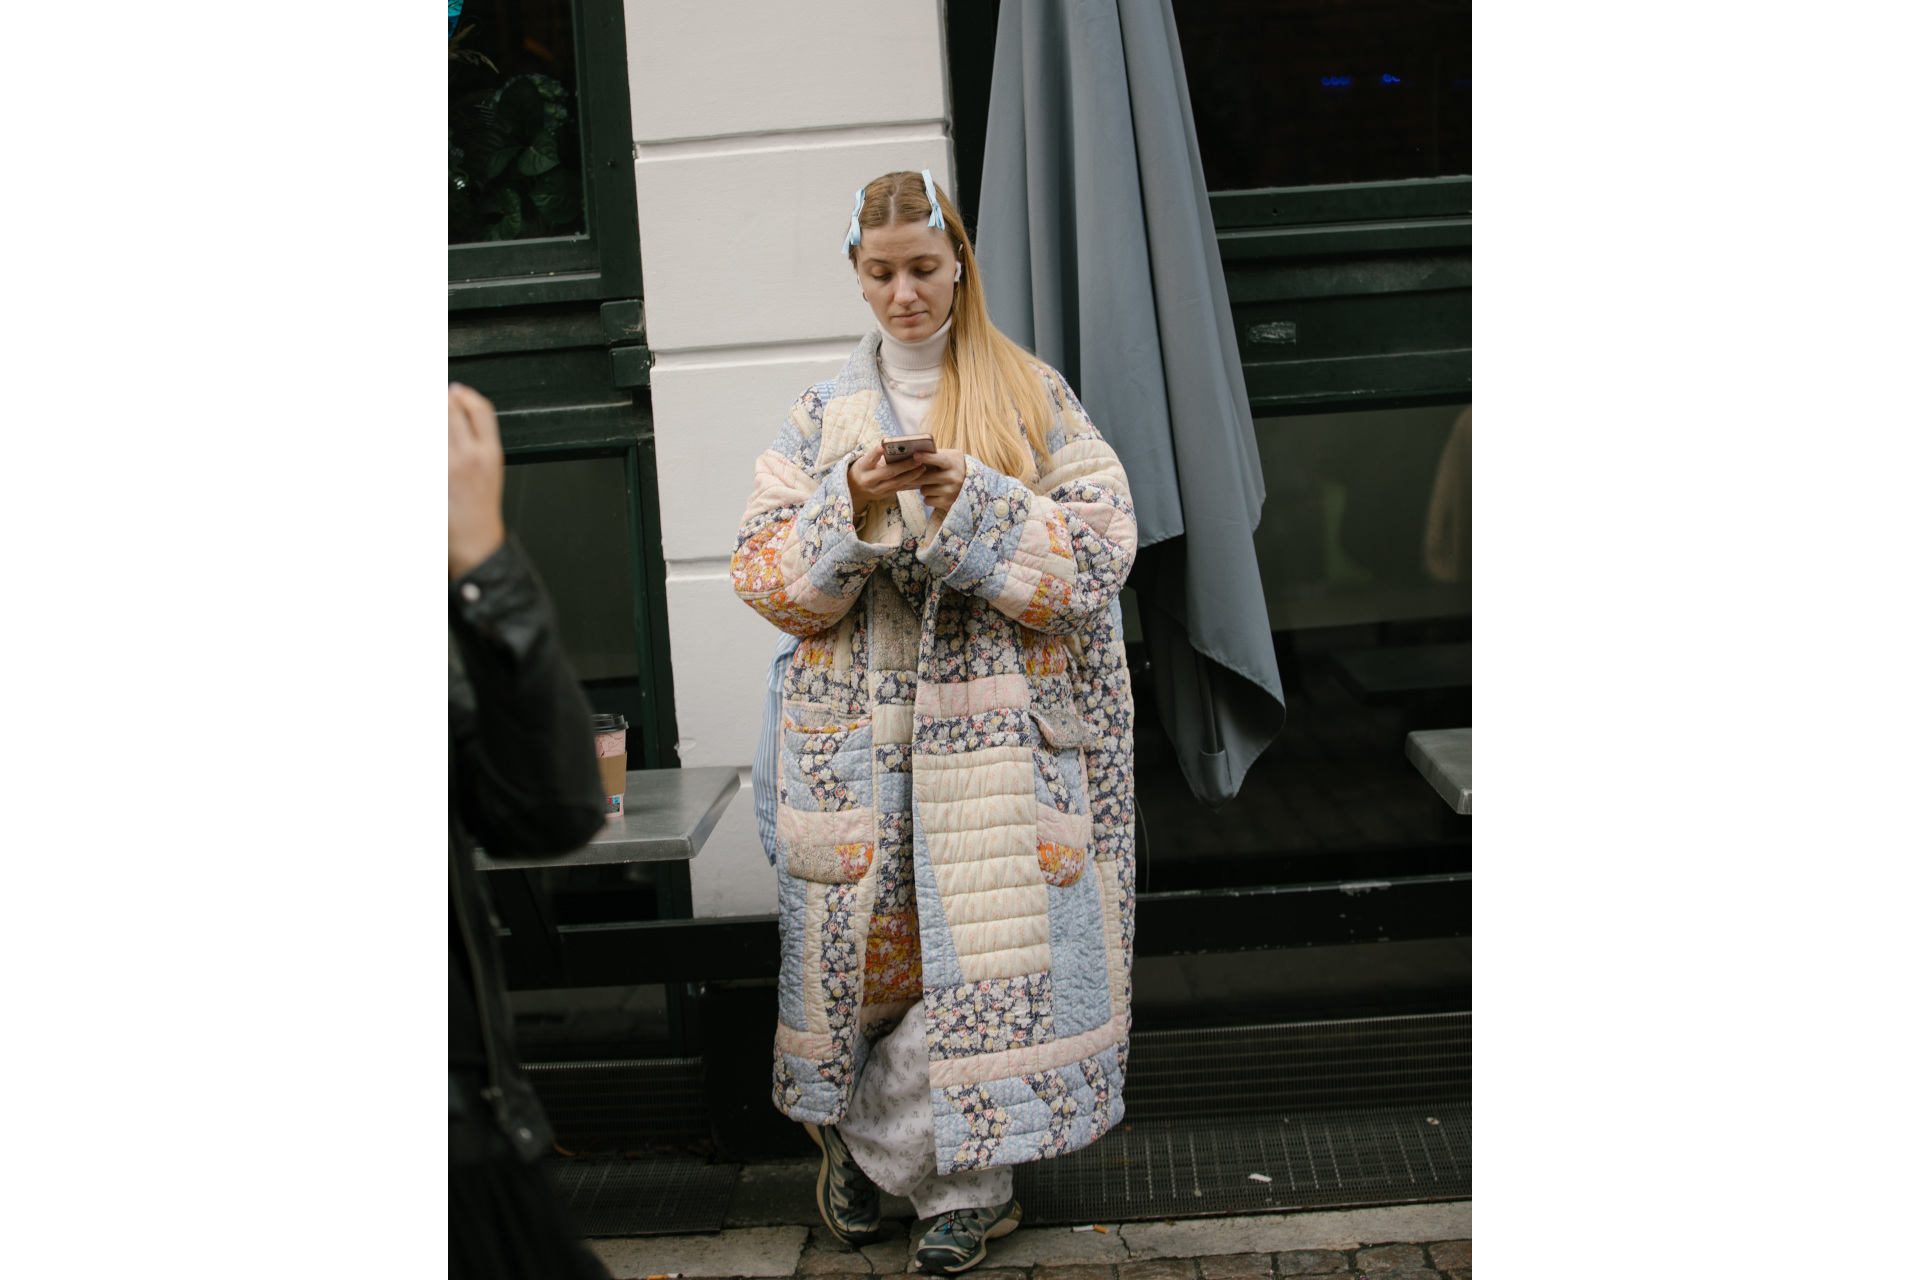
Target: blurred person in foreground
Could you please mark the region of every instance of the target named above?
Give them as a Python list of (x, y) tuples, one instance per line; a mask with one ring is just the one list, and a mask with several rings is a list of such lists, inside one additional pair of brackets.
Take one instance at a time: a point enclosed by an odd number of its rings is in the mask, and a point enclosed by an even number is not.
[(550, 604), (527, 558), (505, 533), (501, 507), (504, 461), (493, 407), (478, 393), (457, 384), (449, 386), (449, 860), (450, 917), (449, 1110), (449, 1274), (457, 1280), (605, 1280), (606, 1270), (579, 1240), (549, 1178), (536, 1162), (550, 1147), (554, 1136), (515, 1056), (490, 908), (473, 856), (476, 844), (499, 856), (561, 855), (586, 843), (603, 823), (603, 801), (587, 707), (561, 652)]

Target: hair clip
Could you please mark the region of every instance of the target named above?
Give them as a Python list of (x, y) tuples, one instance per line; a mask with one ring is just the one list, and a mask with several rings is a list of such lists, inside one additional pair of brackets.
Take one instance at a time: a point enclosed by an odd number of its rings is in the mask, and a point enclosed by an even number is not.
[(940, 205), (935, 184), (930, 169), (923, 169), (921, 173), (925, 191), (931, 207), (931, 212), (927, 226), (931, 228), (947, 229)]
[(843, 245), (843, 255), (851, 257), (851, 248), (862, 243), (860, 222), (859, 217), (864, 207), (865, 186), (861, 186), (856, 192), (856, 197), (850, 218), (849, 229)]

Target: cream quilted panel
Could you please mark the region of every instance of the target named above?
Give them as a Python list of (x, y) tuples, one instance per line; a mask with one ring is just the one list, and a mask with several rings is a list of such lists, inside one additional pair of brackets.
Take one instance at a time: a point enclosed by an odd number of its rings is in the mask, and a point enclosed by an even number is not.
[(926, 840), (942, 907), (951, 930), (963, 981), (974, 982), (1048, 970), (1046, 885), (1034, 854), (1037, 818), (1030, 748), (1000, 747), (954, 756), (916, 755), (913, 768), (920, 829)]

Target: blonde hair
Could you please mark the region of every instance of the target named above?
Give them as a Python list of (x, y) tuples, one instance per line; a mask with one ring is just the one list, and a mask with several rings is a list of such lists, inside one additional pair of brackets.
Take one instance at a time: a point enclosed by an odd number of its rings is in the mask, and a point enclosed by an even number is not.
[(1030, 354), (994, 327), (987, 312), (973, 251), (959, 212), (936, 183), (931, 193), (918, 172), (899, 171), (883, 175), (867, 184), (858, 224), (865, 229), (915, 222), (925, 225), (932, 212), (931, 198), (938, 200), (951, 246), (963, 269), (953, 295), (951, 336), (944, 353), (942, 386), (929, 407), (925, 428), (939, 447), (956, 449), (976, 457), (1002, 473), (1029, 483), (1036, 479), (1035, 459), (1044, 467), (1049, 455), (1045, 436), (1053, 414), (1051, 399)]

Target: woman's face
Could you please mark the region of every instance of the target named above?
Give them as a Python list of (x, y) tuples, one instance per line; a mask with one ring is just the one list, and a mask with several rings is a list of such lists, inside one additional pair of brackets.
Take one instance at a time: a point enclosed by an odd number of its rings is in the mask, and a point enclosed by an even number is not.
[(855, 247), (855, 269), (863, 294), (885, 331), (900, 341), (917, 341), (931, 336), (947, 321), (952, 309), (957, 261), (946, 232), (917, 221), (863, 229), (861, 244)]

